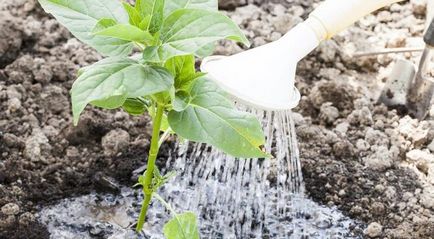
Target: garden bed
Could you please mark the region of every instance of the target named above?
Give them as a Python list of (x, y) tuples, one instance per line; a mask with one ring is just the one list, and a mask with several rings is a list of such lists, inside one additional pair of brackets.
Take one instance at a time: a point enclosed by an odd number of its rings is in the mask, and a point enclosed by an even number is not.
[[(389, 11), (378, 11), (334, 39), (323, 44), (299, 64), (297, 84), (303, 96), (300, 106), (296, 108), (294, 116), (296, 123), (307, 193), (314, 201), (327, 206), (335, 206), (352, 219), (364, 222), (369, 227), (360, 235), (385, 238), (434, 238), (434, 109), (428, 119), (420, 122), (375, 102), (393, 61), (398, 55), (389, 55), (354, 58), (349, 53), (387, 47), (420, 46), (420, 38), (424, 29), (426, 6), (422, 0), (391, 6)], [(150, 126), (148, 117), (132, 117), (121, 111), (105, 111), (88, 107), (77, 127), (73, 127), (68, 93), (78, 69), (101, 59), (100, 55), (71, 36), (69, 32), (50, 17), (33, 1), (2, 0), (0, 6), (0, 132), (0, 238), (49, 238), (49, 233), (46, 226), (38, 222), (38, 208), (53, 204), (61, 199), (88, 194), (94, 191), (117, 194), (123, 186), (130, 186), (135, 183), (134, 170), (143, 166), (149, 148)], [(317, 1), (235, 1), (220, 1), (231, 18), (242, 27), (255, 47), (277, 39), (308, 15)], [(240, 46), (223, 41), (217, 48), (217, 54), (231, 54), (241, 51)], [(163, 145), (158, 162), (163, 166), (173, 143)], [(399, 55), (417, 61), (419, 54), (409, 55)]]

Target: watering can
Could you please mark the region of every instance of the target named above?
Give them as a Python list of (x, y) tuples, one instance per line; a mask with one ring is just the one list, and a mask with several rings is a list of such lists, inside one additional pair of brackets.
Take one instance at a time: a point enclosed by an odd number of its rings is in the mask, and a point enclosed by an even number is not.
[(317, 9), (313, 11), (307, 19), (293, 28), (279, 40), (264, 45), (229, 57), (217, 56), (212, 56), (204, 59), (201, 66), (201, 70), (207, 73), (217, 84), (240, 102), (263, 110), (288, 110), (297, 106), (301, 95), (294, 85), (295, 76), (297, 63), (314, 49), (323, 41), (329, 39), (355, 22), (366, 15), (385, 6), (403, 0), (325, 0)]

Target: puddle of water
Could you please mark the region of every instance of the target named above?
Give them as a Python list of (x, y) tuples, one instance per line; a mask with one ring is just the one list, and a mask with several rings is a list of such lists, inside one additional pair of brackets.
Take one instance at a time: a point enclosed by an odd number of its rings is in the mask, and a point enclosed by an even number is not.
[[(169, 218), (168, 213), (158, 202), (154, 202), (150, 211), (150, 217), (144, 229), (145, 233), (139, 236), (135, 235), (133, 226), (141, 206), (134, 203), (141, 199), (132, 189), (124, 188), (121, 195), (115, 196), (109, 194), (105, 195), (92, 194), (63, 200), (53, 206), (47, 207), (41, 210), (39, 220), (46, 225), (53, 239), (81, 239), (100, 238), (119, 239), (123, 238), (154, 239), (163, 239), (162, 226)], [(210, 223), (211, 219), (201, 217), (199, 221), (202, 238), (286, 238), (356, 238), (351, 236), (350, 228), (360, 226), (352, 220), (344, 216), (334, 208), (325, 207), (298, 195), (294, 195), (289, 207), (300, 209), (289, 217), (266, 221), (260, 230), (252, 230), (240, 237), (235, 226), (230, 226), (238, 217), (234, 214), (232, 219), (227, 216), (214, 214), (214, 216), (228, 219), (226, 228), (217, 227), (224, 231), (217, 232), (216, 228)], [(200, 214), (200, 210), (193, 210)], [(207, 213), (205, 215), (212, 215)]]
[[(202, 237), (215, 239), (250, 238), (352, 238), (351, 228), (357, 226), (355, 222), (345, 217), (335, 209), (323, 207), (305, 197), (294, 124), (290, 112), (269, 112), (249, 110), (262, 120), (267, 142), (266, 149), (276, 157), (268, 160), (256, 159), (236, 159), (203, 144), (178, 144), (162, 172), (175, 170), (178, 174), (176, 178), (160, 189), (159, 194), (165, 199), (179, 212), (192, 211), (197, 213)], [(134, 232), (127, 226), (134, 223), (140, 209), (140, 199), (130, 189), (123, 189), (121, 196), (98, 195), (94, 194), (73, 199), (67, 199), (54, 206), (41, 211), (41, 222), (47, 225), (54, 238), (134, 238)], [(168, 219), (169, 214), (158, 202), (154, 202), (148, 214), (144, 238), (162, 239), (162, 227)]]

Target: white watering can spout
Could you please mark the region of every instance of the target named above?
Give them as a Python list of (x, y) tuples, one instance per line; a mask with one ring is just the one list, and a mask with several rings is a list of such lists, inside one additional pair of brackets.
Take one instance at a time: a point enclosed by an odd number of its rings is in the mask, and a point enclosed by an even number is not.
[(294, 85), (297, 63), (319, 45), (321, 41), (328, 39), (366, 15), (382, 7), (403, 0), (325, 0), (310, 16), (306, 21), (297, 25), (280, 39), (276, 41), (229, 57), (217, 56), (212, 56), (204, 59), (201, 66), (201, 70), (206, 73), (222, 88), (240, 101), (257, 108), (268, 110), (282, 110), (291, 109), (297, 106), (300, 99), (300, 94)]

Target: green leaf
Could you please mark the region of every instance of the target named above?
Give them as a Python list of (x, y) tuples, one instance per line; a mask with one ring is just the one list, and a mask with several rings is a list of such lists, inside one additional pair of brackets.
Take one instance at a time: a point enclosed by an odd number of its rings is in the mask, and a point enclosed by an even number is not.
[(100, 107), (106, 109), (114, 109), (118, 108), (123, 105), (126, 99), (126, 95), (114, 95), (102, 100), (97, 100), (90, 102), (93, 106)]
[(142, 18), (140, 14), (137, 10), (137, 9), (132, 6), (128, 3), (126, 2), (121, 3), (123, 4), (124, 8), (127, 12), (129, 16), (129, 23), (132, 25), (139, 27), (140, 23), (142, 20)]
[[(130, 24), (118, 24), (106, 27), (106, 28), (101, 29), (102, 24), (98, 24), (94, 32), (95, 35), (105, 36), (119, 39), (128, 41), (137, 42), (152, 41), (153, 37), (150, 33)], [(107, 19), (102, 19), (105, 20)]]
[(174, 56), (195, 54), (198, 55), (198, 51), (205, 47), (209, 47), (210, 44), (222, 39), (228, 39), (243, 43), (248, 46), (249, 42), (238, 27), (226, 16), (220, 13), (205, 10), (191, 9), (182, 9), (175, 11), (165, 19), (161, 32), (160, 39), (163, 44), (157, 48), (152, 48), (144, 52), (144, 55), (147, 60), (158, 61), (164, 61)]
[(218, 0), (166, 0), (165, 13), (166, 16), (170, 15), (173, 11), (180, 9), (199, 9), (213, 11), (218, 11)]
[(105, 29), (109, 27), (111, 27), (117, 25), (117, 24), (116, 20), (109, 18), (103, 18), (99, 20), (93, 29), (92, 32), (100, 31)]
[(107, 105), (111, 108), (116, 108), (121, 107), (127, 98), (134, 98), (153, 94), (165, 91), (173, 87), (173, 76), (165, 69), (161, 67), (143, 65), (132, 59), (119, 57), (107, 58), (96, 63), (86, 69), (73, 84), (71, 92), (73, 113), (74, 117), (74, 124), (78, 123), (79, 116), (88, 103), (92, 103), (102, 106)]
[(145, 12), (143, 10), (144, 6), (143, 5), (143, 0), (136, 0), (135, 4), (135, 8), (138, 13), (139, 11), (139, 13), (142, 17), (142, 18), (146, 16)]
[(160, 47), (156, 46), (148, 46), (150, 47), (146, 47), (143, 52), (143, 59), (147, 62), (155, 63), (159, 63), (164, 61), (162, 51)]
[(72, 1), (68, 0), (39, 0), (39, 2), (46, 12), (50, 13), (76, 37), (83, 42), (91, 46), (104, 55), (112, 56), (127, 55), (131, 53), (133, 46), (133, 44), (127, 41), (100, 36), (93, 35), (92, 30), (100, 19), (104, 18), (109, 19), (113, 19), (119, 23), (128, 23), (128, 15), (118, 0), (76, 0)]
[(136, 3), (136, 8), (142, 15), (143, 16), (152, 16), (152, 12), (155, 0), (137, 0)]
[(191, 212), (187, 212), (185, 213), (176, 215), (169, 221), (164, 225), (163, 230), (166, 239), (200, 239), (199, 232), (197, 222), (197, 218), (195, 214)]
[[(155, 33), (159, 31), (163, 23), (164, 15), (163, 16), (164, 6), (165, 0), (152, 0), (152, 10), (150, 14), (151, 16), (150, 24), (148, 29), (151, 34)], [(151, 0), (147, 0), (149, 1)]]
[(203, 47), (194, 53), (200, 58), (204, 58), (213, 54), (215, 50), (215, 43), (213, 42)]
[(149, 27), (150, 22), (151, 20), (151, 16), (149, 15), (147, 16), (145, 16), (140, 23), (139, 26), (140, 29), (148, 29)]
[(204, 77), (203, 77), (194, 82), (190, 95), (192, 95), (187, 108), (184, 111), (178, 112), (174, 110), (170, 111), (168, 117), (170, 126), (176, 133), (184, 138), (197, 142), (208, 143), (233, 156), (244, 158), (266, 158), (271, 157), (260, 149), (265, 143), (265, 141), (261, 126), (256, 117), (248, 113), (235, 110), (232, 103), (225, 97), (225, 95), (215, 84)]
[(171, 58), (170, 59), (166, 61), (165, 66), (172, 74), (175, 78), (175, 84), (174, 84), (176, 89), (180, 89), (184, 86), (188, 84), (193, 80), (196, 78), (195, 60), (193, 55), (187, 55), (183, 56), (178, 56)]
[(134, 116), (138, 116), (144, 114), (144, 113), (146, 110), (146, 106), (144, 103), (137, 99), (131, 98), (127, 99), (126, 99), (122, 106), (123, 109), (128, 113)]
[(173, 110), (177, 111), (178, 112), (184, 111), (188, 106), (190, 101), (190, 95), (185, 91), (178, 91), (175, 96), (173, 103)]

